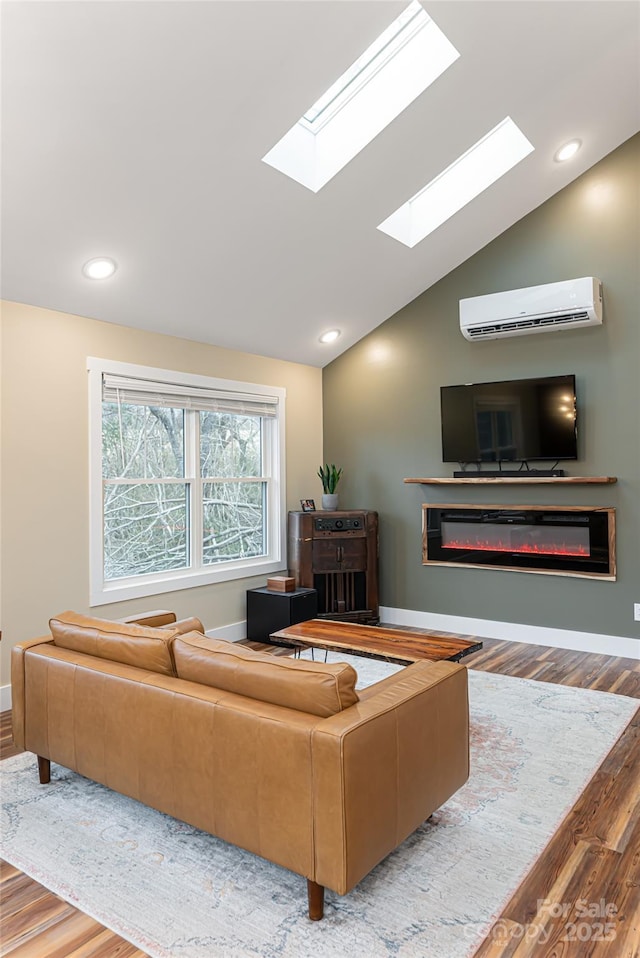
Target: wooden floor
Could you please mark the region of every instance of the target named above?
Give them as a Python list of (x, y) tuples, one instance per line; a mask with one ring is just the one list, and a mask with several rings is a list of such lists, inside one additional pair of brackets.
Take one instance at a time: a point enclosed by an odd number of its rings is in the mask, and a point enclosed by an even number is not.
[[(640, 958), (640, 708), (548, 845), (502, 912), (500, 919), (476, 952), (476, 958), (629, 958)], [(2, 863), (0, 870), (0, 889), (2, 897), (2, 925), (0, 955), (15, 958), (145, 958), (143, 953), (8, 864)], [(467, 657), (463, 662), (471, 668), (542, 681), (618, 693), (640, 699), (640, 661), (484, 639), (484, 649)], [(10, 739), (10, 712), (0, 715), (0, 759), (16, 753)], [(584, 914), (587, 908), (607, 909), (615, 915)], [(560, 918), (557, 912), (565, 905), (569, 911)]]

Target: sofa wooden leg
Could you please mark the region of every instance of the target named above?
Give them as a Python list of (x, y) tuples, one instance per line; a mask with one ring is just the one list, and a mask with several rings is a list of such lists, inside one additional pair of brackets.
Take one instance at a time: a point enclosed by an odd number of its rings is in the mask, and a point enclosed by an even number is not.
[(318, 884), (308, 878), (307, 882), (309, 915), (309, 919), (315, 921), (322, 920), (324, 913), (324, 886)]
[(37, 755), (40, 784), (46, 784), (50, 783), (50, 760)]

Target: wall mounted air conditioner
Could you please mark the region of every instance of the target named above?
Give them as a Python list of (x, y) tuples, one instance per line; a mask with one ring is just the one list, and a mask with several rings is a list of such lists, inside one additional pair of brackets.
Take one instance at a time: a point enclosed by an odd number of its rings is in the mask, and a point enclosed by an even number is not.
[(557, 330), (598, 325), (602, 325), (602, 283), (592, 276), (459, 300), (461, 333), (470, 341), (493, 339)]

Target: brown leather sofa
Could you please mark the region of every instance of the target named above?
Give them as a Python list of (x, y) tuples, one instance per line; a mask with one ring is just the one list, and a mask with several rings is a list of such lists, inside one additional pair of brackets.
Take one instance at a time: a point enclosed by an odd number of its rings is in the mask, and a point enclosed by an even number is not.
[(174, 614), (161, 611), (119, 624), (67, 612), (50, 621), (51, 634), (16, 645), (12, 658), (13, 729), (16, 745), (37, 754), (42, 784), (49, 782), (50, 760), (306, 877), (310, 919), (322, 918), (325, 886), (343, 896), (465, 783), (469, 772), (467, 668), (450, 662), (419, 662), (360, 692), (355, 691), (356, 672), (347, 664), (326, 664), (254, 652), (239, 644), (207, 639), (198, 620), (176, 623)]

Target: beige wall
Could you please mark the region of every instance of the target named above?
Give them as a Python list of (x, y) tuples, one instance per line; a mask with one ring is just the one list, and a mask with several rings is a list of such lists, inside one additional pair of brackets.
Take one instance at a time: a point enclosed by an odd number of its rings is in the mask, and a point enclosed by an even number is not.
[(245, 619), (245, 589), (264, 585), (264, 578), (245, 579), (179, 591), (89, 609), (88, 398), (86, 359), (90, 356), (264, 384), (286, 387), (286, 465), (287, 508), (299, 507), (299, 499), (319, 491), (315, 472), (322, 459), (322, 382), (320, 369), (266, 358), (20, 304), (6, 303), (2, 305), (2, 445), (1, 510), (2, 624), (1, 685), (8, 683), (9, 650), (17, 641), (44, 633), (51, 615), (69, 608), (115, 619), (137, 609), (172, 608), (180, 615), (197, 614), (209, 629)]

